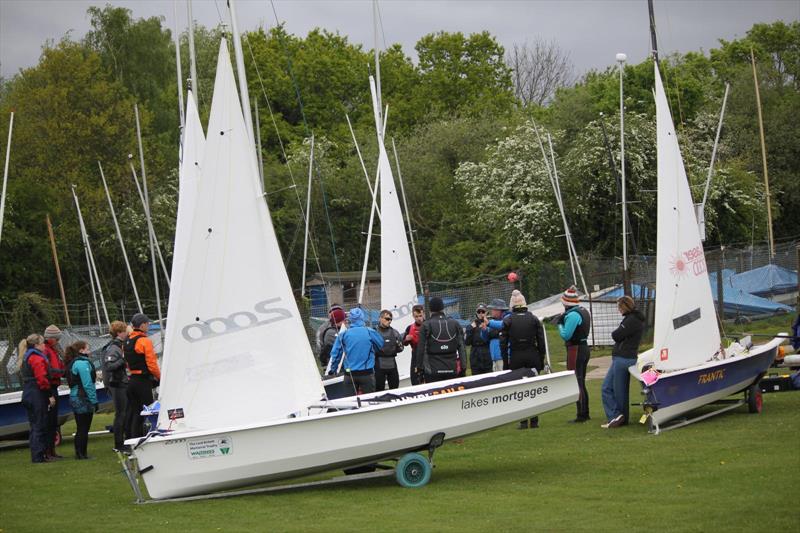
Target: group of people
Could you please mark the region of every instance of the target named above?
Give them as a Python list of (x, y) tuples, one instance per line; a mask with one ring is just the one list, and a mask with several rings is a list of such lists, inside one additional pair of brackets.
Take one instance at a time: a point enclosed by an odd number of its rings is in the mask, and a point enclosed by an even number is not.
[[(59, 387), (65, 378), (70, 389), (69, 401), (76, 423), (74, 446), (76, 459), (88, 459), (88, 435), (94, 414), (99, 408), (96, 368), (90, 358), (91, 351), (87, 342), (79, 340), (62, 349), (59, 342), (63, 333), (56, 325), (49, 325), (42, 335), (35, 333), (22, 340), (18, 348), (19, 368), (23, 383), (22, 403), (26, 409), (30, 426), (30, 447), (32, 463), (50, 462), (64, 458), (56, 452), (56, 442), (59, 425)], [(160, 371), (152, 342), (146, 335), (151, 321), (146, 315), (139, 313), (132, 317), (131, 327), (120, 321), (112, 322), (109, 329), (111, 340), (103, 349), (101, 361), (104, 385), (112, 398), (115, 412), (113, 427), (115, 450), (124, 450), (124, 439), (144, 435), (144, 419), (140, 413), (142, 406), (153, 403), (153, 389), (160, 379)]]
[[(528, 310), (524, 295), (515, 288), (508, 303), (497, 297), (489, 305), (479, 304), (472, 319), (464, 330), (456, 319), (445, 316), (443, 299), (435, 296), (429, 300), (430, 315), (426, 321), (423, 305), (415, 305), (412, 309), (413, 323), (407, 327), (402, 335), (391, 326), (393, 316), (390, 310), (381, 310), (377, 329), (366, 327), (364, 311), (358, 307), (350, 309), (347, 329), (340, 330), (348, 317), (341, 306), (333, 305), (329, 311), (329, 321), (317, 332), (320, 360), (328, 375), (343, 373), (345, 388), (359, 394), (398, 388), (399, 376), (396, 357), (407, 346), (412, 350), (410, 373), (411, 384), (428, 383), (465, 376), (467, 371), (467, 353), (466, 346), (470, 346), (469, 363), (472, 375), (524, 368), (532, 369), (538, 374), (545, 369), (547, 350), (544, 328), (539, 318)], [(606, 417), (603, 428), (615, 428), (629, 423), (629, 367), (635, 363), (644, 327), (644, 316), (636, 309), (634, 299), (624, 295), (616, 301), (623, 320), (613, 334), (612, 364), (602, 386), (602, 401)], [(579, 391), (574, 424), (590, 421), (589, 398), (585, 382), (590, 353), (588, 339), (591, 327), (590, 312), (580, 305), (578, 293), (574, 285), (563, 292), (561, 299), (565, 311), (554, 319), (567, 351), (567, 369), (575, 372)], [(538, 416), (520, 422), (519, 429), (539, 428)]]

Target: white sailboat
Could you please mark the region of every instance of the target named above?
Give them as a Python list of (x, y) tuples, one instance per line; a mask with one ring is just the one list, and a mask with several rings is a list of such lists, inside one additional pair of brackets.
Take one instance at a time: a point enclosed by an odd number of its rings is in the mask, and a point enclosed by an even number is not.
[(744, 347), (737, 343), (725, 350), (722, 345), (698, 226), (688, 181), (658, 66), (655, 61), (655, 94), (657, 129), (658, 178), (656, 303), (653, 348), (639, 355), (636, 376), (644, 382), (646, 399), (643, 405), (654, 433), (659, 431), (659, 426), (696, 408), (716, 401), (746, 389), (753, 408), (760, 407), (757, 382), (771, 364), (781, 340), (776, 339), (762, 346)]
[[(124, 462), (127, 470), (134, 464), (152, 499), (165, 499), (209, 492), (400, 457), (409, 451), (429, 449), (441, 442), (531, 416), (575, 402), (579, 391), (572, 371), (536, 377), (521, 377), (513, 373), (495, 373), (488, 382), (485, 375), (438, 383), (434, 392), (429, 384), (397, 390), (389, 396), (376, 393), (333, 403), (323, 398), (323, 388), (282, 261), (266, 204), (258, 190), (257, 169), (239, 101), (225, 41), (221, 42), (215, 85), (196, 207), (189, 233), (185, 266), (175, 299), (171, 352), (166, 355), (161, 388), (161, 410), (157, 431), (125, 443), (133, 447), (133, 460)], [(424, 457), (415, 454), (396, 475), (411, 482), (427, 481), (419, 472), (430, 474), (430, 465)]]

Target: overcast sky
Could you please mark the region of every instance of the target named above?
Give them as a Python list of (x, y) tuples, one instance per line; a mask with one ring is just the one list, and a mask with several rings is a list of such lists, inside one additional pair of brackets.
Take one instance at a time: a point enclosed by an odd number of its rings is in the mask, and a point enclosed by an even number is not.
[[(487, 30), (508, 50), (513, 45), (538, 38), (555, 41), (570, 56), (578, 75), (592, 68), (602, 69), (614, 63), (616, 52), (626, 52), (630, 62), (641, 62), (649, 52), (647, 0), (518, 0), (514, 1), (466, 0), (439, 1), (381, 0), (380, 5), (383, 34), (380, 45), (400, 42), (407, 54), (415, 58), (413, 46), (421, 36), (441, 30), (469, 33)], [(58, 40), (69, 32), (73, 39), (80, 39), (90, 27), (86, 11), (89, 6), (109, 3), (132, 10), (134, 17), (164, 16), (166, 28), (174, 28), (173, 4), (177, 6), (179, 27), (182, 32), (187, 24), (186, 0), (0, 0), (0, 75), (8, 76), (37, 63), (42, 45), (47, 39)], [(717, 48), (719, 37), (729, 40), (743, 36), (755, 22), (800, 21), (800, 0), (655, 0), (660, 53)], [(369, 49), (373, 48), (372, 2), (367, 0), (246, 0), (236, 0), (240, 31), (277, 24), (273, 8), (290, 33), (303, 36), (315, 26), (337, 31)], [(193, 16), (201, 25), (214, 26), (228, 18), (225, 0), (193, 0)]]

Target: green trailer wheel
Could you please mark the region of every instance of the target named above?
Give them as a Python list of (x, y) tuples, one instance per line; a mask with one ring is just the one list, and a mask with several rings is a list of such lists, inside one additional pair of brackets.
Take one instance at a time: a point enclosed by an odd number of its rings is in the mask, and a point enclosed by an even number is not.
[(432, 469), (430, 462), (422, 455), (418, 453), (409, 453), (400, 458), (395, 469), (396, 479), (399, 484), (405, 488), (417, 488), (426, 485), (430, 480)]

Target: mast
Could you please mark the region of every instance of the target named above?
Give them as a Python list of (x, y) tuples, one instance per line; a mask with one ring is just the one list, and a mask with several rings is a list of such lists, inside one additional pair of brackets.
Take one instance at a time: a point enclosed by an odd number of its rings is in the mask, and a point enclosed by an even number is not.
[(0, 198), (0, 239), (1, 241), (5, 205), (8, 171), (10, 156), (10, 151), (13, 126), (14, 113), (13, 110), (10, 114), (10, 119), (7, 146), (5, 157), (4, 171), (2, 188), (2, 192)]
[(627, 221), (626, 190), (625, 167), (624, 123), (624, 107), (623, 84), (624, 64), (627, 58), (626, 54), (622, 53), (618, 53), (615, 58), (619, 64), (620, 121), (620, 157), (621, 179), (621, 197), (622, 219), (622, 245), (623, 267), (623, 281), (624, 293), (629, 296), (631, 295), (631, 289), (629, 279), (627, 256)]
[[(111, 325), (99, 277), (85, 224), (82, 215), (78, 198), (75, 189), (75, 185), (72, 185), (71, 188), (78, 215), (80, 229), (84, 243), (86, 255), (89, 263), (90, 275), (90, 279), (93, 277), (100, 299), (107, 325)], [(98, 310), (98, 325), (101, 324)], [(97, 307), (97, 301), (95, 297), (95, 304)], [(94, 286), (93, 293), (94, 295)]]
[(53, 258), (55, 266), (60, 293), (64, 310), (67, 327), (71, 325), (69, 314), (65, 296), (65, 292), (59, 264), (53, 230), (49, 214), (46, 214), (46, 221)]
[(98, 160), (98, 165), (105, 192), (109, 206), (116, 232), (121, 248), (126, 267), (131, 283), (137, 304), (139, 313), (143, 313), (141, 302), (132, 272), (124, 243), (109, 191), (101, 163)]
[(652, 54), (654, 60), (658, 65), (659, 59), (658, 54), (658, 50), (656, 33), (656, 29), (654, 13), (653, 0), (648, 0), (648, 6), (650, 27)]
[[(194, 39), (194, 22), (192, 12), (192, 0), (188, 0), (187, 3), (188, 25), (188, 39), (190, 59), (190, 73), (192, 81), (192, 88), (199, 99), (199, 81), (197, 77), (196, 64), (196, 59)], [(183, 104), (182, 107), (182, 113), (183, 111)]]
[(139, 148), (140, 166), (142, 174), (143, 189), (143, 202), (145, 206), (145, 213), (149, 231), (148, 230), (149, 244), (150, 248), (157, 310), (160, 327), (159, 332), (161, 338), (162, 346), (164, 341), (163, 326), (163, 316), (162, 312), (155, 254), (154, 238), (155, 234), (152, 223), (150, 211), (145, 167), (144, 162), (140, 123), (138, 109), (138, 105), (134, 104), (138, 146)]
[(375, 65), (376, 75), (377, 109), (376, 113), (378, 117), (378, 128), (382, 130), (383, 118), (381, 115), (382, 106), (380, 68), (378, 36), (378, 7), (377, 0), (373, 0), (373, 15), (374, 37), (375, 44), (374, 47)]
[(729, 92), (730, 85), (726, 82), (721, 112), (712, 152), (711, 159), (708, 171), (707, 180), (705, 185), (702, 203), (701, 203), (698, 215), (700, 225), (699, 225), (701, 240), (705, 241), (706, 237), (705, 226), (705, 220), (704, 211), (708, 196), (717, 150), (723, 122), (727, 99)]
[[(148, 225), (148, 230), (152, 235), (153, 240), (155, 244), (155, 250), (157, 255), (169, 289), (171, 287), (171, 281), (169, 273), (166, 267), (159, 242), (153, 228), (150, 217), (151, 217), (148, 205), (146, 201), (139, 182), (138, 177), (132, 162), (129, 161), (129, 165), (131, 169), (133, 177)], [(129, 159), (132, 159), (133, 155), (129, 154)]]
[(770, 251), (770, 263), (775, 254), (771, 210), (771, 198), (769, 186), (768, 173), (766, 154), (764, 131), (759, 87), (757, 75), (753, 48), (751, 46), (751, 61), (753, 72), (756, 99), (757, 103), (758, 119), (762, 157), (767, 209), (768, 234)]
[(173, 0), (174, 27), (176, 60), (177, 83), (179, 110), (180, 128), (182, 132), (185, 125), (184, 106), (184, 102), (182, 82), (182, 73), (180, 51), (180, 38), (178, 30), (177, 9), (177, 0)]
[(310, 210), (312, 185), (313, 164), (314, 158), (314, 136), (312, 132), (310, 152), (308, 179), (307, 200), (306, 206), (305, 229), (304, 247), (302, 268), (301, 287), (301, 291), (300, 295), (302, 298), (305, 293), (306, 268), (309, 234), (309, 230)]

